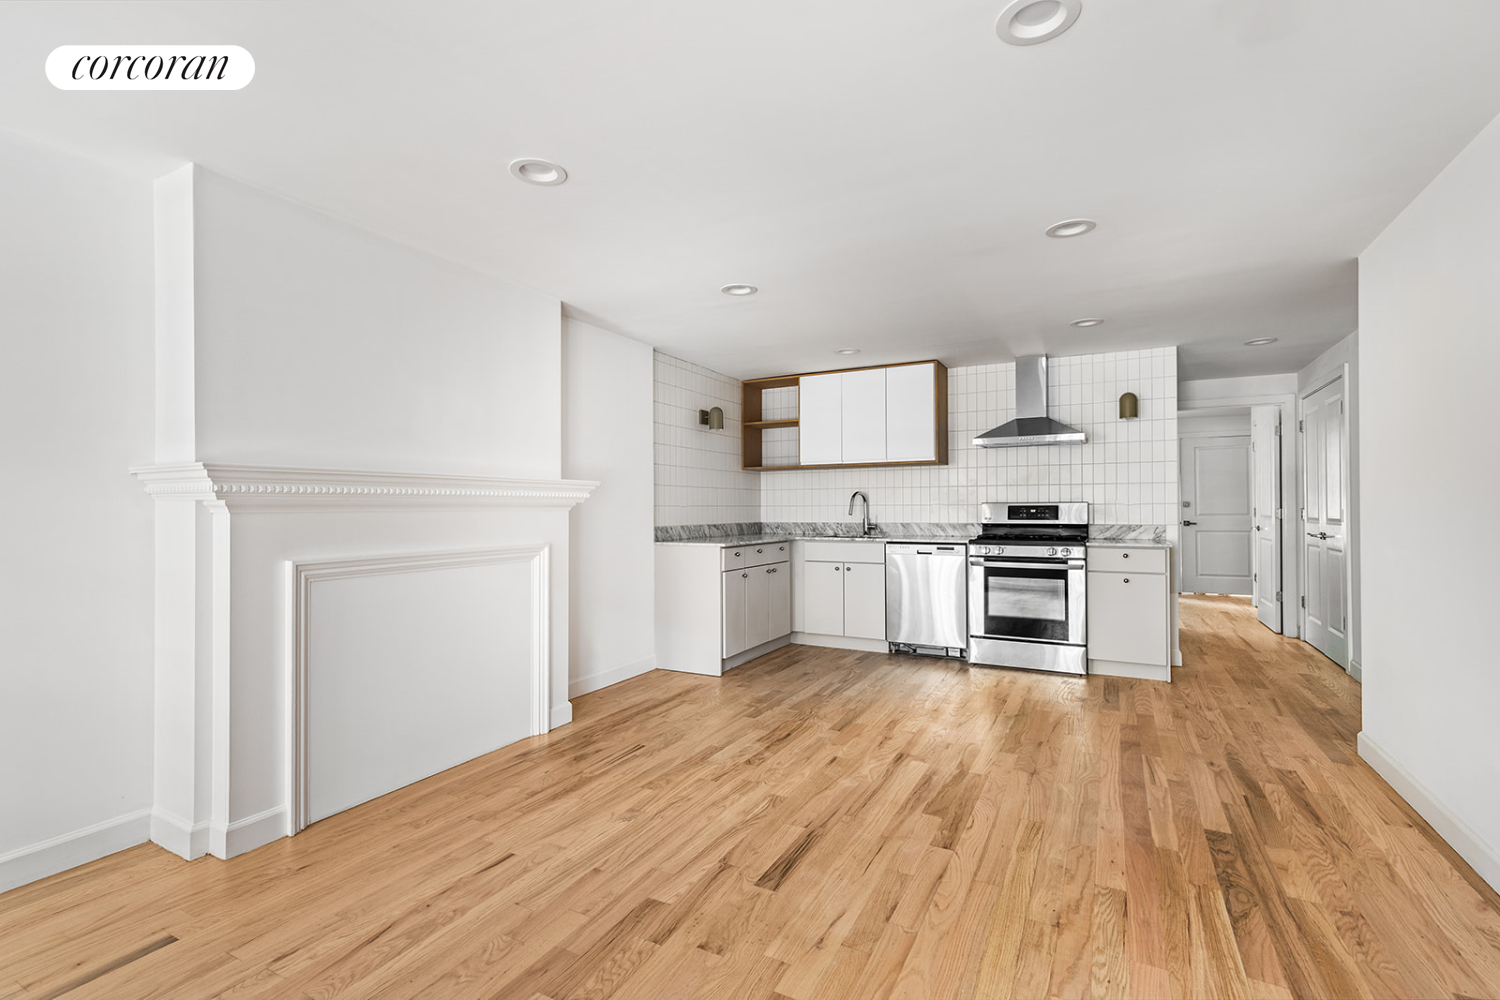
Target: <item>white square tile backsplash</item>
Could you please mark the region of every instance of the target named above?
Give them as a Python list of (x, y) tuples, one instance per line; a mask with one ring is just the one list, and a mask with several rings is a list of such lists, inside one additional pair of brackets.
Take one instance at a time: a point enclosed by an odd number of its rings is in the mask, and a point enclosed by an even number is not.
[[(845, 520), (849, 493), (863, 489), (870, 497), (872, 518), (879, 522), (973, 522), (983, 501), (1088, 500), (1095, 524), (1174, 524), (1178, 518), (1177, 389), (1175, 348), (1160, 349), (1049, 359), (1050, 415), (1087, 432), (1087, 444), (997, 449), (975, 448), (973, 436), (1014, 417), (1014, 363), (949, 369), (950, 465), (748, 472), (740, 470), (740, 403), (738, 381), (663, 354), (657, 354), (657, 525), (753, 521), (814, 522)], [(797, 453), (796, 428), (763, 431), (765, 464), (794, 464)], [(763, 397), (764, 420), (796, 416), (796, 389), (768, 390)], [(724, 431), (699, 430), (697, 410), (722, 405), (727, 417)], [(1118, 397), (1129, 390), (1140, 397), (1140, 419), (1118, 420)]]
[[(741, 382), (700, 366), (657, 352), (655, 356), (655, 509), (657, 526), (693, 524), (751, 522), (760, 520), (760, 474), (741, 470)], [(699, 423), (699, 411), (721, 406), (725, 414), (724, 429), (712, 431)]]

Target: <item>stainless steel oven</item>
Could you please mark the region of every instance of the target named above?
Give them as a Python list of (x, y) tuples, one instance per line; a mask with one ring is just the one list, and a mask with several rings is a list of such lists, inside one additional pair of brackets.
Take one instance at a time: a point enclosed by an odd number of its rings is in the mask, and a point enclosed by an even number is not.
[(1086, 674), (1086, 572), (1087, 504), (986, 504), (982, 506), (983, 533), (969, 543), (969, 582), (970, 663)]

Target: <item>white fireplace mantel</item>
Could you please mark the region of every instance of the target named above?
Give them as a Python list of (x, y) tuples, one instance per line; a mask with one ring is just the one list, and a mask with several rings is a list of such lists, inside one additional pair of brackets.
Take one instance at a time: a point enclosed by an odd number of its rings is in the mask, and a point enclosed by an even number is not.
[(193, 462), (134, 467), (129, 470), (157, 500), (220, 500), (232, 509), (273, 507), (284, 510), (445, 509), (479, 509), (509, 507), (564, 510), (583, 502), (599, 484), (589, 481), (463, 476), (423, 473), (215, 464)]

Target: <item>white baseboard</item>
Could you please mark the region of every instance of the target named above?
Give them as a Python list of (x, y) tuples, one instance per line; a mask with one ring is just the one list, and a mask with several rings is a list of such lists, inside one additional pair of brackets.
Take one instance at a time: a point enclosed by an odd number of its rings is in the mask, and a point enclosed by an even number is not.
[(736, 667), (789, 644), (792, 640), (790, 634), (773, 639), (723, 660), (721, 664), (721, 672)]
[(208, 853), (210, 845), (210, 831), (208, 822), (192, 825), (184, 819), (158, 807), (150, 810), (150, 840), (158, 845), (187, 860), (193, 860)]
[(650, 671), (656, 668), (656, 659), (654, 654), (620, 666), (571, 679), (569, 683), (569, 698), (575, 698), (613, 685)]
[(1492, 887), (1500, 891), (1500, 854), (1439, 800), (1388, 752), (1363, 731), (1356, 736), (1358, 753), (1412, 808), (1424, 818), (1445, 841)]
[(0, 893), (146, 842), (149, 838), (151, 809), (143, 809), (43, 841), (0, 854)]
[(561, 705), (552, 707), (550, 715), (550, 730), (571, 723), (573, 717), (573, 710), (571, 702), (565, 702)]
[(1358, 682), (1362, 683), (1362, 666), (1359, 660), (1350, 659), (1349, 674)]
[(791, 638), (792, 643), (871, 652), (889, 652), (889, 643), (883, 639), (873, 639), (794, 632)]
[(232, 822), (224, 829), (216, 828), (214, 832), (214, 856), (226, 859), (240, 855), (290, 834), (288, 810), (283, 806), (277, 806)]
[(1151, 665), (1099, 659), (1088, 659), (1088, 674), (1093, 675), (1109, 676), (1170, 682), (1171, 678), (1171, 667), (1163, 665)]

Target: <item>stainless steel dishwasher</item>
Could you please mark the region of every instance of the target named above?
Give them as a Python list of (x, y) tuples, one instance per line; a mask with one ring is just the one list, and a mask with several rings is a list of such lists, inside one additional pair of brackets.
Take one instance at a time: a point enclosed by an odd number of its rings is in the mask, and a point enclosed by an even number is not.
[(934, 543), (888, 543), (885, 548), (887, 641), (892, 652), (913, 652), (961, 657), (966, 654), (968, 637), (967, 616), (967, 545), (961, 542)]

